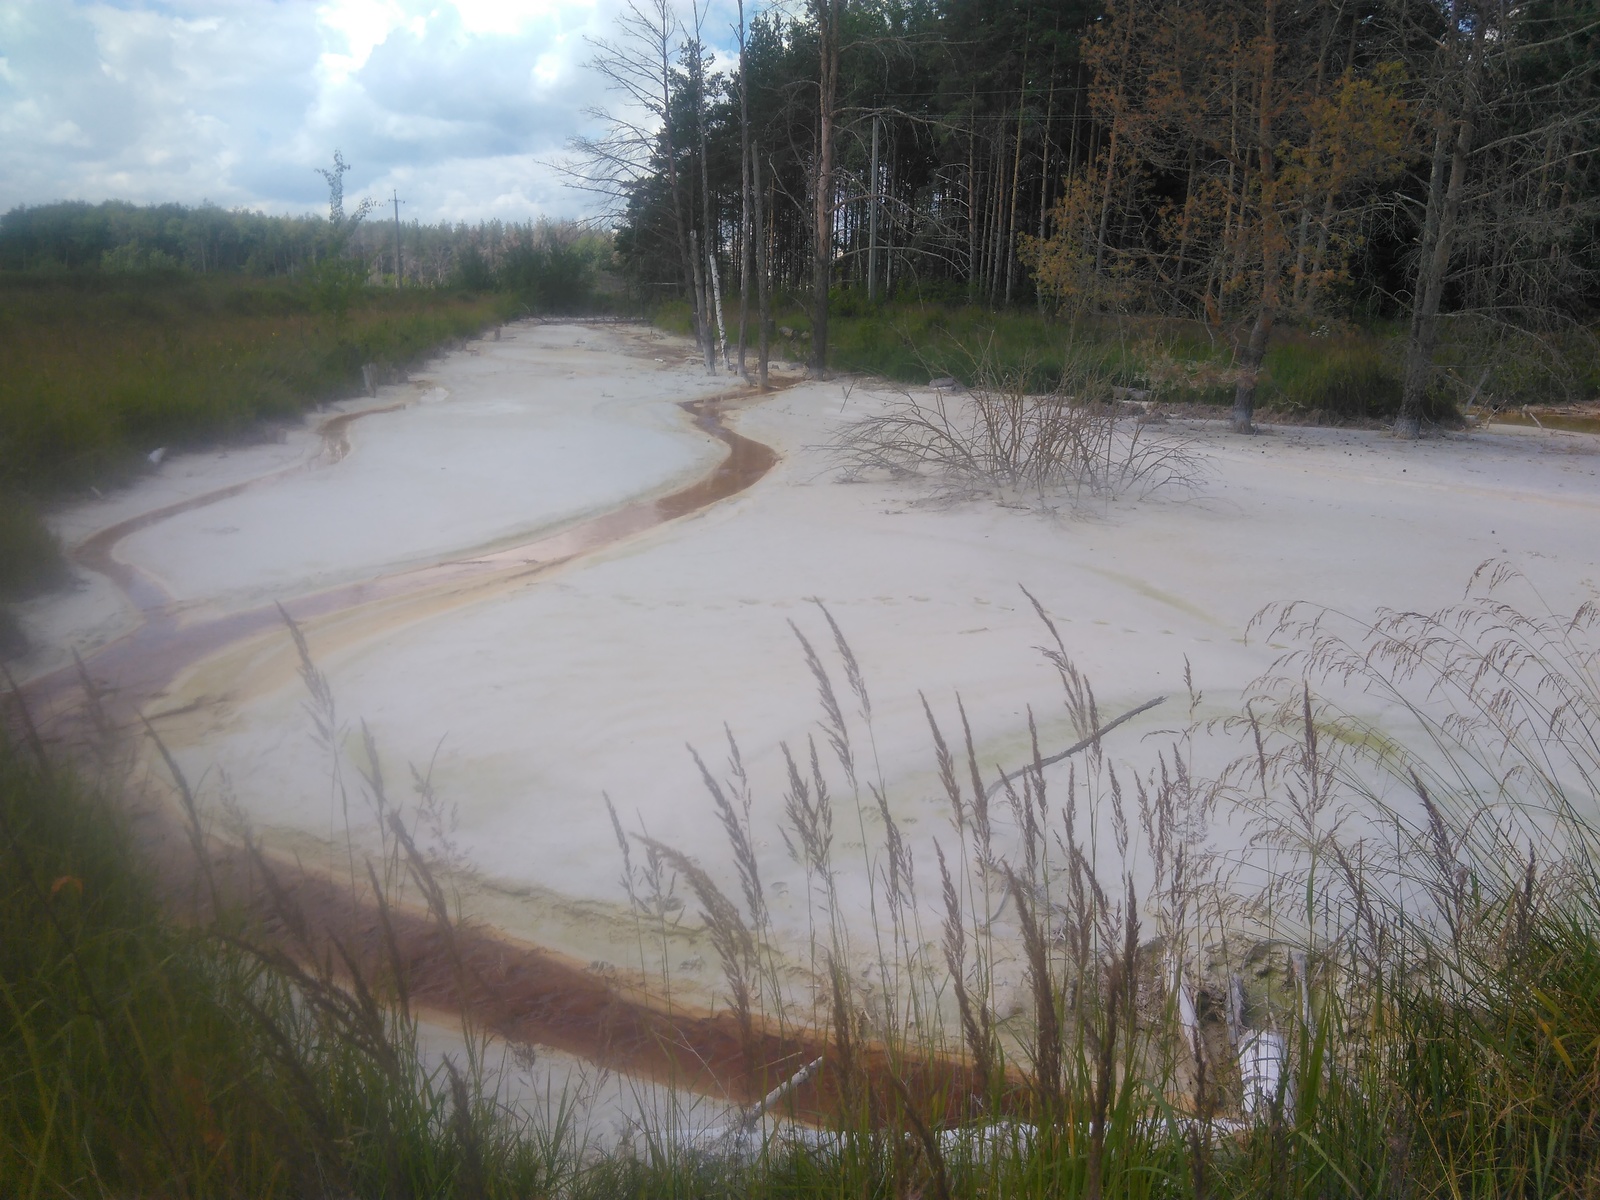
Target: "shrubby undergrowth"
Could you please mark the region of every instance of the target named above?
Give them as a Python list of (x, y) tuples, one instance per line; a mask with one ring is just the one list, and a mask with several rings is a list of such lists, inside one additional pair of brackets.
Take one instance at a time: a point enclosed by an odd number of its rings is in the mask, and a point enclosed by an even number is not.
[[(900, 301), (868, 305), (864, 301), (838, 306), (830, 317), (830, 364), (835, 370), (878, 375), (896, 382), (919, 385), (944, 376), (970, 386), (995, 369), (1020, 379), (1028, 392), (1056, 392), (1088, 363), (1119, 387), (1131, 388), (1160, 403), (1224, 408), (1232, 403), (1238, 378), (1237, 347), (1227, 334), (1198, 321), (1143, 317), (1095, 316), (1050, 319), (1022, 309), (999, 310), (964, 304)], [(1400, 330), (1385, 326), (1324, 325), (1278, 331), (1266, 354), (1257, 397), (1263, 420), (1311, 421), (1328, 424), (1391, 423), (1399, 409), (1402, 377)], [(1449, 326), (1439, 352), (1443, 367), (1439, 383), (1428, 395), (1423, 416), (1432, 424), (1459, 425), (1463, 413), (1590, 399), (1600, 386), (1592, 340), (1582, 333), (1559, 338), (1522, 335), (1464, 319)], [(792, 299), (775, 316), (775, 353), (797, 362), (808, 361), (810, 316)], [(656, 322), (675, 333), (692, 334), (687, 304), (667, 304), (657, 309)]]

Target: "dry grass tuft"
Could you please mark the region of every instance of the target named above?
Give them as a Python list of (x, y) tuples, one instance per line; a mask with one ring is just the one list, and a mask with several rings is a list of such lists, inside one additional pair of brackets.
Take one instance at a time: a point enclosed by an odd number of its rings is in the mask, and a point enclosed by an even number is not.
[(1205, 472), (1205, 461), (1193, 444), (1171, 428), (1148, 422), (1143, 408), (1118, 401), (1112, 375), (1087, 356), (1071, 357), (1056, 390), (1043, 395), (1028, 391), (1029, 369), (1005, 370), (981, 358), (975, 361), (970, 390), (935, 390), (931, 399), (908, 390), (889, 400), (883, 410), (850, 424), (837, 437), (831, 449), (846, 479), (884, 476), (926, 480), (940, 497), (992, 496), (999, 499), (1079, 503), (1194, 489)]

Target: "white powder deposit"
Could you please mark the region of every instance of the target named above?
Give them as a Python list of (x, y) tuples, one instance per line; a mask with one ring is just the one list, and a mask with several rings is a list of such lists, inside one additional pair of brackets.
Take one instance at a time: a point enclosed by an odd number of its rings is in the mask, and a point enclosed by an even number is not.
[[(960, 740), (959, 693), (986, 772), (1024, 762), (1031, 706), (1046, 754), (1072, 741), (1055, 675), (1035, 648), (1047, 635), (1021, 588), (1048, 608), (1108, 717), (1164, 693), (1171, 698), (1116, 732), (1107, 749), (1145, 766), (1170, 739), (1149, 736), (1190, 720), (1184, 663), (1204, 696), (1197, 718), (1236, 712), (1244, 690), (1282, 651), (1246, 626), (1266, 603), (1304, 599), (1369, 618), (1376, 608), (1429, 609), (1457, 600), (1478, 564), (1499, 557), (1523, 569), (1553, 609), (1571, 611), (1593, 588), (1600, 481), (1595, 438), (1505, 429), (1403, 443), (1379, 432), (1279, 428), (1246, 439), (1208, 422), (1163, 427), (1193, 442), (1206, 470), (1190, 494), (1011, 508), (982, 500), (929, 504), (918, 481), (842, 482), (824, 447), (839, 426), (883, 401), (872, 381), (811, 382), (740, 403), (729, 425), (780, 452), (779, 465), (744, 493), (595, 552), (493, 587), (374, 606), (308, 622), (306, 634), (337, 699), (349, 753), (341, 771), (362, 838), (360, 723), (370, 728), (393, 799), (410, 799), (413, 767), (457, 815), (449, 834), (467, 907), (488, 923), (588, 960), (626, 961), (634, 952), (608, 795), (625, 826), (692, 854), (733, 894), (733, 863), (688, 745), (724, 777), (731, 729), (752, 782), (752, 831), (778, 934), (798, 944), (808, 927), (805, 882), (782, 837), (785, 742), (804, 764), (814, 738), (835, 796), (834, 850), (846, 903), (865, 913), (868, 864), (881, 870), (882, 823), (864, 789), (881, 778), (931, 897), (933, 838), (950, 847), (949, 806), (935, 780), (923, 694), (952, 742)], [(616, 328), (521, 324), (512, 338), (449, 356), (379, 397), (409, 406), (353, 424), (350, 454), (144, 529), (117, 548), (190, 606), (231, 609), (525, 540), (638, 497), (662, 494), (709, 470), (725, 451), (675, 404), (731, 386), (687, 364), (684, 343)], [(288, 634), (276, 630), (208, 658), (147, 707), (186, 770), (213, 797), (226, 788), (268, 841), (314, 860), (345, 834), (328, 754), (314, 742)], [(172, 498), (174, 474), (211, 488), (318, 454), (303, 434), (281, 448), (177, 458), (115, 500), (61, 517), (70, 538)], [(816, 689), (791, 620), (824, 657), (850, 717), (864, 816), (821, 733)], [(49, 644), (39, 662), (109, 635), (106, 588), (31, 620)], [(871, 735), (846, 684), (826, 618), (811, 597), (824, 602), (858, 656), (872, 703)], [(713, 956), (684, 934), (684, 976), (714, 985)]]

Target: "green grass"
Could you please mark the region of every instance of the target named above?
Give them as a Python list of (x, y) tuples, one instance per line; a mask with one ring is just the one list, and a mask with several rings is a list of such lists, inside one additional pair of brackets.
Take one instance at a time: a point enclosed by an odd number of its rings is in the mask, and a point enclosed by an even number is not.
[[(1353, 420), (1392, 420), (1399, 410), (1402, 392), (1397, 348), (1371, 336), (1355, 334), (1315, 337), (1293, 333), (1281, 337), (1268, 349), (1264, 382), (1257, 401), (1265, 408), (1279, 408), (1334, 423)], [(1434, 412), (1429, 419), (1437, 419), (1446, 414)]]
[[(1099, 739), (1077, 762), (1070, 799), (1028, 774), (981, 804), (977, 753), (930, 722), (938, 776), (951, 801), (949, 919), (937, 928), (941, 864), (918, 863), (919, 911), (870, 779), (871, 707), (853, 655), (831, 618), (805, 650), (823, 699), (821, 761), (797, 773), (782, 835), (806, 867), (817, 941), (809, 961), (776, 945), (753, 893), (680, 871), (721, 926), (726, 965), (754, 1006), (806, 979), (817, 1007), (773, 1015), (836, 1033), (827, 1071), (841, 1097), (832, 1141), (813, 1151), (775, 1144), (750, 1161), (704, 1155), (649, 1127), (638, 1154), (580, 1158), (580, 1146), (425, 1067), (404, 999), (382, 977), (368, 980), (376, 1005), (349, 1004), (337, 978), (263, 954), (240, 913), (196, 926), (163, 909), (114, 800), (0, 741), (0, 1196), (450, 1196), (693, 1197), (1104, 1196), (1153, 1197), (1588, 1196), (1600, 1188), (1600, 838), (1596, 613), (1542, 614), (1511, 604), (1495, 576), (1464, 604), (1432, 615), (1405, 613), (1335, 635), (1335, 615), (1282, 612), (1270, 640), (1298, 647), (1280, 666), (1284, 684), (1231, 724), (1244, 755), (1214, 782), (1171, 771), (1113, 778)], [(1231, 970), (1248, 977), (1247, 1018), (1287, 1040), (1290, 1087), (1247, 1120), (1236, 1067), (1212, 1042), (1196, 1052), (1179, 1022), (1169, 956), (1185, 952), (1203, 1030), (1218, 1033)], [(1223, 359), (1194, 329), (1088, 330), (1112, 366), (1185, 374), (1192, 392)], [(1406, 709), (1425, 735), (1414, 752), (1316, 702), (1300, 680), (1351, 678)], [(1267, 879), (1175, 873), (1206, 859), (1186, 828), (1208, 831), (1224, 800), (1274, 866)], [(985, 1109), (959, 1112), (952, 1096), (895, 1092), (895, 1080), (934, 1051), (991, 1063)], [(876, 977), (894, 984), (869, 998), (828, 964), (873, 955), (826, 881), (848, 870), (870, 878), (881, 924)], [(1324, 401), (1346, 387), (1337, 356), (1310, 339), (1283, 341), (1279, 384)], [(898, 313), (899, 328), (965, 346), (992, 315), (925, 307)], [(319, 319), (295, 292), (265, 289), (211, 325)], [(990, 354), (1043, 363), (1052, 327), (1020, 315), (995, 328)], [(931, 1140), (925, 1127), (947, 1117), (979, 1129), (998, 1111), (1034, 1122), (1038, 1136)], [(626, 868), (644, 934), (670, 911), (655, 895), (666, 847)], [(713, 801), (736, 860), (771, 830), (752, 830), (736, 778)], [(1048, 652), (1074, 725), (1092, 733), (1090, 693), (1058, 640)], [(900, 354), (869, 314), (839, 317), (840, 353)], [(407, 310), (372, 297), (328, 341), (334, 350)], [(1001, 955), (980, 916), (1005, 896), (1021, 932)], [(92, 292), (96, 304), (177, 303), (140, 285)], [(868, 1072), (838, 1031), (889, 1047), (888, 1071)], [(219, 405), (212, 437), (272, 411)], [(1078, 847), (1062, 816), (1069, 803), (1100, 821)], [(1125, 904), (1123, 886), (1136, 864), (1156, 878), (1151, 894)], [(1355, 337), (1340, 352), (1357, 373), (1373, 350)], [(833, 856), (835, 822), (867, 843)], [(952, 1019), (958, 988), (977, 1015), (969, 1031)], [(999, 971), (1027, 986), (1000, 1004)]]
[[(996, 373), (1023, 379), (1030, 390), (1050, 391), (1087, 364), (1117, 385), (1152, 391), (1158, 399), (1179, 403), (1231, 405), (1233, 397), (1233, 350), (1227, 339), (1197, 322), (1143, 317), (1086, 317), (1070, 321), (1047, 319), (1031, 311), (994, 311), (978, 306), (901, 302), (870, 306), (854, 293), (841, 292), (830, 314), (830, 363), (835, 369), (867, 373), (912, 385), (947, 376), (969, 385)], [(1393, 419), (1400, 402), (1399, 346), (1392, 331), (1310, 334), (1289, 329), (1279, 333), (1268, 350), (1258, 403), (1261, 408), (1329, 422)], [(774, 326), (791, 329), (796, 336), (776, 338), (774, 353), (803, 362), (809, 354), (810, 315), (792, 299), (777, 306)], [(663, 328), (687, 336), (692, 332), (687, 303), (662, 306), (655, 318)]]
[[(936, 866), (918, 862), (919, 906), (882, 778), (873, 778), (871, 709), (853, 652), (825, 611), (813, 643), (796, 627), (818, 688), (820, 730), (833, 762), (792, 772), (779, 832), (806, 873), (812, 949), (774, 945), (751, 846), (773, 832), (751, 824), (752, 798), (734, 749), (726, 781), (706, 775), (712, 810), (727, 832), (739, 886), (724, 891), (682, 854), (645, 842), (690, 884), (722, 961), (733, 1008), (836, 1031), (829, 1067), (841, 1098), (839, 1143), (808, 1163), (802, 1182), (783, 1172), (745, 1179), (742, 1194), (1156, 1197), (1586, 1197), (1600, 1184), (1600, 842), (1593, 800), (1600, 777), (1600, 695), (1592, 672), (1600, 614), (1518, 609), (1506, 571), (1475, 578), (1468, 601), (1433, 614), (1403, 613), (1339, 629), (1339, 614), (1282, 609), (1267, 640), (1291, 643), (1281, 675), (1233, 722), (1194, 721), (1152, 770), (1110, 760), (1089, 688), (1049, 623), (1045, 656), (1058, 672), (1081, 746), (1065, 796), (1035, 768), (990, 796), (962, 712), (948, 743), (929, 709), (936, 773), (951, 808)], [(1277, 1032), (1287, 1046), (1284, 1086), (1249, 1113), (1225, 1028), (1236, 978), (1246, 1027)], [(1410, 714), (1423, 734), (1407, 749), (1314, 697), (1305, 679), (1355, 680)], [(990, 1080), (975, 1111), (948, 1094), (907, 1094), (920, 1055), (963, 1054)], [(1190, 739), (1238, 736), (1242, 755), (1215, 779), (1190, 775)], [(637, 862), (627, 868), (645, 947), (660, 939), (660, 888)], [(832, 878), (848, 873), (872, 880), (874, 930), (838, 908)], [(1246, 861), (1212, 857), (1207, 843), (1223, 819), (1251, 836)], [(967, 1137), (932, 1146), (923, 1131), (940, 1116), (966, 1120)], [(866, 1037), (888, 1047), (888, 1066), (867, 1072), (854, 1048)], [(1199, 1044), (1182, 1021), (1176, 968), (1197, 1005)], [(1019, 1141), (988, 1122), (1006, 1114), (1030, 1122), (1037, 1134)], [(866, 846), (835, 851), (834, 829), (861, 830)], [(873, 962), (858, 989), (834, 964)], [(888, 1110), (874, 1127), (859, 1098), (875, 1093)], [(787, 1007), (774, 1002), (793, 978), (812, 980)], [(1002, 896), (1012, 907), (1003, 936), (990, 930)], [(667, 970), (641, 953), (640, 971)]]
[(426, 1068), (417, 1051), (415, 1024), (390, 991), (376, 990), (378, 1006), (362, 1017), (357, 1005), (330, 1004), (317, 978), (283, 970), (250, 947), (251, 925), (229, 916), (200, 928), (179, 924), (159, 904), (118, 809), (92, 790), (0, 742), (0, 1170), (0, 1193), (9, 1197), (525, 1196), (550, 1192), (562, 1167), (549, 1140), (478, 1093), (479, 1077), (469, 1070), (466, 1103), (445, 1071)]
[(420, 290), (343, 289), (234, 276), (199, 276), (178, 272), (133, 274), (0, 272), (0, 341), (6, 368), (0, 375), (0, 581), (0, 600), (19, 598), (60, 573), (60, 562), (32, 506), (92, 485), (105, 487), (129, 477), (157, 447), (181, 448), (247, 434), (264, 421), (291, 419), (315, 403), (358, 393), (363, 363), (404, 364), (507, 317), (516, 302), (507, 296)]
[(180, 446), (240, 433), (262, 419), (292, 417), (311, 404), (358, 391), (362, 363), (402, 364), (507, 316), (508, 300), (440, 291), (359, 289), (342, 320), (312, 288), (236, 277), (0, 274), (0, 344), (5, 345), (8, 368), (0, 380), (0, 485), (31, 493), (103, 481), (136, 457), (163, 445)]
[(0, 503), (0, 598), (23, 597), (63, 581), (65, 574), (59, 543), (44, 524), (33, 506), (18, 498), (8, 503)]

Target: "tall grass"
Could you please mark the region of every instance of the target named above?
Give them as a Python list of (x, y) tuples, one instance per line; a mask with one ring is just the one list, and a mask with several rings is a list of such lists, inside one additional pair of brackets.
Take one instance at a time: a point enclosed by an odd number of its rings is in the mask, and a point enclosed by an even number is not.
[[(1336, 630), (1336, 615), (1290, 608), (1267, 615), (1275, 636), (1301, 642), (1235, 720), (1187, 724), (1143, 771), (1110, 757), (1111, 726), (1042, 608), (1046, 658), (1059, 675), (1078, 743), (1050, 756), (1034, 734), (1032, 761), (1005, 775), (982, 770), (961, 704), (955, 740), (927, 707), (934, 766), (951, 811), (930, 867), (908, 848), (883, 782), (868, 769), (872, 710), (853, 654), (830, 616), (834, 666), (796, 629), (819, 692), (818, 744), (791, 751), (781, 833), (808, 881), (813, 934), (807, 946), (770, 944), (743, 774), (737, 790), (703, 772), (741, 880), (731, 895), (688, 856), (648, 843), (690, 880), (744, 1021), (806, 1022), (832, 1032), (825, 1067), (836, 1132), (804, 1141), (828, 1192), (885, 1189), (948, 1195), (1548, 1196), (1590, 1194), (1600, 1181), (1600, 878), (1596, 869), (1600, 702), (1595, 606), (1562, 616), (1511, 603), (1506, 574), (1482, 576), (1467, 603), (1429, 615), (1395, 614)], [(1420, 734), (1409, 746), (1316, 697), (1305, 679), (1361, 688), (1398, 707)], [(1222, 774), (1201, 779), (1191, 765), (1200, 740), (1239, 738), (1242, 752)], [(870, 924), (841, 908), (835, 877), (847, 868), (871, 878)], [(833, 857), (835, 824), (863, 833), (862, 861), (848, 868)], [(1210, 838), (1224, 818), (1250, 835), (1242, 859)], [(956, 1054), (971, 1068), (960, 1078), (933, 1069)]]
[[(1600, 1186), (1600, 740), (1600, 608), (1552, 614), (1508, 572), (1489, 569), (1459, 606), (1362, 620), (1295, 605), (1262, 614), (1272, 640), (1292, 645), (1234, 718), (1206, 721), (1195, 686), (1118, 713), (1105, 710), (1044, 606), (1031, 597), (1073, 744), (1044, 745), (1034, 713), (1021, 763), (985, 765), (962, 699), (924, 700), (931, 767), (949, 819), (933, 836), (910, 837), (877, 757), (873, 695), (844, 630), (822, 605), (793, 628), (816, 687), (818, 722), (803, 742), (782, 747), (783, 795), (764, 798), (731, 731), (724, 756), (693, 755), (733, 867), (725, 878), (698, 858), (614, 821), (643, 974), (669, 995), (687, 898), (721, 966), (738, 1041), (736, 1091), (770, 1095), (714, 1138), (687, 1135), (677, 1115), (646, 1124), (633, 1151), (583, 1156), (569, 1133), (528, 1126), (471, 1091), (475, 1076), (421, 1068), (401, 961), (344, 961), (272, 883), (271, 863), (257, 854), (276, 934), (213, 905), (199, 927), (177, 928), (160, 912), (115, 811), (8, 747), (0, 759), (4, 997), (0, 1186), (17, 1194), (753, 1196), (1587, 1196)], [(389, 801), (369, 738), (359, 785), (335, 774), (335, 808), (367, 804), (380, 837), (370, 862), (337, 865), (380, 925), (404, 886), (450, 930), (449, 888), (416, 847), (418, 820)], [(779, 936), (760, 846), (773, 821), (804, 885), (805, 933)], [(827, 1051), (803, 1072), (760, 1059), (761, 1030), (820, 1031)], [(329, 686), (297, 637), (315, 718), (329, 754), (344, 742)], [(1124, 721), (1154, 707), (1171, 726), (1136, 764)], [(1375, 729), (1326, 698), (1339, 694), (1387, 704), (1393, 720)], [(818, 1130), (783, 1120), (800, 1109), (823, 1114)], [(842, 884), (870, 880), (860, 912)]]
[[(914, 385), (946, 376), (968, 386), (982, 383), (985, 372), (997, 369), (1020, 380), (1029, 393), (1060, 391), (1087, 367), (1118, 386), (1140, 390), (1161, 401), (1189, 405), (1231, 405), (1237, 379), (1234, 345), (1227, 334), (1198, 322), (1149, 318), (1087, 317), (1064, 321), (1021, 310), (995, 311), (977, 306), (904, 302), (872, 306), (844, 292), (830, 315), (830, 366)], [(1389, 330), (1280, 331), (1267, 353), (1257, 398), (1265, 413), (1330, 423), (1393, 420), (1400, 400), (1399, 338)], [(798, 361), (808, 360), (810, 319), (802, 305), (789, 303), (776, 316), (778, 352)], [(658, 311), (657, 322), (677, 332), (690, 333), (687, 306), (669, 304)], [(1443, 392), (1430, 401), (1430, 420), (1454, 420), (1453, 400)]]
[(0, 273), (0, 342), (6, 346), (7, 368), (0, 383), (0, 485), (27, 493), (100, 481), (135, 456), (165, 445), (180, 445), (238, 432), (261, 418), (290, 417), (312, 403), (358, 392), (364, 362), (404, 364), (448, 340), (470, 334), (505, 316), (503, 300), (415, 289), (396, 292), (360, 288), (344, 317), (320, 302), (315, 288), (238, 277), (170, 275), (24, 275)]
[[(0, 737), (0, 1176), (4, 1196), (308, 1197), (313, 1196), (520, 1196), (551, 1193), (575, 1166), (559, 1105), (552, 1125), (509, 1112), (485, 1086), (480, 1042), (469, 1033), (466, 1062), (426, 1063), (398, 964), (361, 962), (316, 933), (263, 854), (252, 852), (258, 893), (252, 905), (200, 863), (165, 862), (165, 880), (157, 882), (150, 841), (137, 839), (118, 803), (44, 758)], [(192, 843), (203, 852), (209, 839), (192, 807)], [(191, 904), (173, 878), (195, 880), (199, 897)]]

